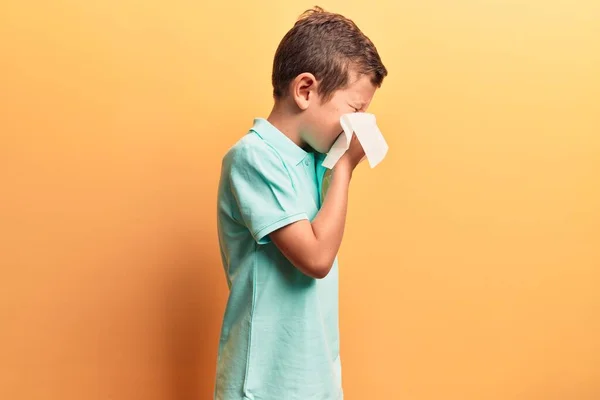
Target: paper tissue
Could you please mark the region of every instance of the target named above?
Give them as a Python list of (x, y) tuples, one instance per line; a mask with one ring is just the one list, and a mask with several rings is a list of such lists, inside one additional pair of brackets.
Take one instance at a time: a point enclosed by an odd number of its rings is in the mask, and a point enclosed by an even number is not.
[(353, 133), (356, 135), (364, 150), (367, 159), (372, 169), (383, 160), (389, 148), (383, 136), (376, 123), (376, 119), (374, 115), (369, 113), (349, 113), (341, 116), (340, 121), (343, 131), (333, 145), (322, 164), (326, 168), (332, 169), (349, 147)]

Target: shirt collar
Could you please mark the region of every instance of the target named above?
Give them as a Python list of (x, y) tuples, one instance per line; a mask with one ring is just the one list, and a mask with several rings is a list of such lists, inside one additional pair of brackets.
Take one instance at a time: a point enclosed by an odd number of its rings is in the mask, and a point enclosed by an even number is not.
[(265, 119), (261, 118), (255, 118), (253, 127), (250, 130), (258, 134), (258, 135), (272, 146), (281, 154), (290, 160), (295, 165), (296, 165), (303, 161), (309, 153), (307, 152), (297, 145), (269, 122)]

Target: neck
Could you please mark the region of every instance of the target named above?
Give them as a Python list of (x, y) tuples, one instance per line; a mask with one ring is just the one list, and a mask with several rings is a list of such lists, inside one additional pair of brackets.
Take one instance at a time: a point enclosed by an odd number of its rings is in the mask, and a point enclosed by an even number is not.
[(308, 146), (302, 138), (299, 117), (300, 113), (293, 111), (282, 102), (277, 101), (274, 106), (267, 120), (275, 127), (291, 140), (298, 146), (306, 150), (308, 149)]

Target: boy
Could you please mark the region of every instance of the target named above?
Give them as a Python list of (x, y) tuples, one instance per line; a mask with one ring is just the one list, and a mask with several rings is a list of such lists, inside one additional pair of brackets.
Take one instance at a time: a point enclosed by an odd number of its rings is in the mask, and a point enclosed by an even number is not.
[(317, 7), (304, 13), (282, 40), (275, 54), (272, 77), (274, 89), (274, 106), (268, 119), (256, 119), (252, 128), (224, 157), (218, 196), (218, 231), (222, 258), (230, 291), (220, 337), (215, 400), (343, 400), (338, 327), (338, 269), (336, 256), (342, 240), (346, 215), (349, 186), (353, 171), (365, 154), (354, 135), (349, 149), (330, 172), (321, 165), (325, 155), (341, 132), (340, 116), (346, 113), (365, 111), (387, 72), (373, 44), (352, 21), (338, 14), (328, 13)]

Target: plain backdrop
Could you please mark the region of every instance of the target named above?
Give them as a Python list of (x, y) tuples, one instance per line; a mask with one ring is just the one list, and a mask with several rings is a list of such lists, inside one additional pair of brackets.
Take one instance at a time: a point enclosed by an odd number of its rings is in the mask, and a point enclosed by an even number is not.
[[(596, 1), (422, 0), (328, 1), (318, 4), (352, 18), (375, 43), (390, 74), (370, 107), (391, 147), (387, 159), (373, 170), (363, 163), (353, 179), (347, 231), (340, 254), (341, 330), (344, 387), (347, 400), (600, 400), (600, 3)], [(274, 51), (283, 35), (313, 2), (248, 1), (7, 1), (0, 8), (0, 398), (14, 400), (211, 400), (219, 331), (227, 294), (216, 235), (216, 191), (222, 155), (250, 128), (254, 117), (267, 117), (271, 106), (270, 72)]]

